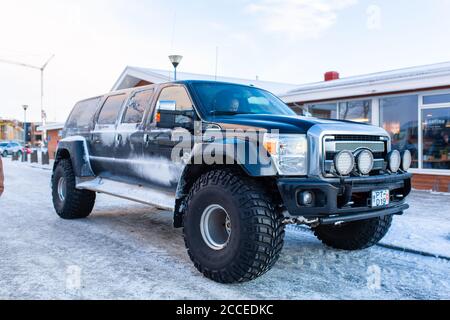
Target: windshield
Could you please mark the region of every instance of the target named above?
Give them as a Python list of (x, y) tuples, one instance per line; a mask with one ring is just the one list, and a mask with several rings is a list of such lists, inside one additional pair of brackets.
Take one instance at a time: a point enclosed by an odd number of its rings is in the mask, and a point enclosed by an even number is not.
[(288, 115), (296, 115), (291, 109), (279, 99), (270, 93), (260, 89), (246, 86), (220, 83), (193, 83), (194, 90), (200, 99), (203, 111), (206, 117), (213, 117), (219, 115), (255, 114)]
[(6, 143), (0, 143), (0, 147), (5, 147), (9, 144)]

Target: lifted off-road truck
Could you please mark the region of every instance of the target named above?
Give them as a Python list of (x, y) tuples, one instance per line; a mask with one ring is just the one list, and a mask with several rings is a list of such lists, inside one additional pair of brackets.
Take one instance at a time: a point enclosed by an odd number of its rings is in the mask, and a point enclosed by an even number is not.
[(334, 248), (352, 250), (368, 248), (381, 240), (388, 231), (394, 215), (401, 215), (408, 207), (405, 200), (411, 190), (411, 175), (407, 172), (411, 164), (411, 152), (392, 150), (390, 136), (381, 128), (352, 122), (324, 120), (298, 116), (284, 103), (269, 92), (253, 87), (226, 83), (199, 81), (183, 81), (124, 90), (79, 102), (74, 108), (65, 125), (64, 138), (58, 145), (52, 180), (52, 196), (56, 211), (62, 219), (87, 218), (93, 209), (97, 193), (103, 193), (173, 211), (175, 228), (183, 228), (188, 254), (199, 271), (212, 280), (223, 283), (245, 282), (263, 275), (275, 264), (283, 247), (284, 227), (288, 224), (301, 224), (309, 226), (323, 243)]

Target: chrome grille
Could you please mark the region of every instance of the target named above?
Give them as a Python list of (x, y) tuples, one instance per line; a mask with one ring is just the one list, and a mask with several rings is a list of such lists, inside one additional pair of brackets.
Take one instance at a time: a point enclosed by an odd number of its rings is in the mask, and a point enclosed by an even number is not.
[(382, 136), (352, 135), (336, 135), (334, 136), (325, 136), (323, 143), (323, 161), (324, 159), (323, 170), (325, 175), (329, 175), (334, 173), (334, 159), (336, 154), (342, 151), (347, 150), (353, 152), (353, 153), (361, 149), (368, 149), (373, 153), (375, 161), (373, 171), (383, 170), (385, 166), (385, 160), (387, 153), (389, 138)]

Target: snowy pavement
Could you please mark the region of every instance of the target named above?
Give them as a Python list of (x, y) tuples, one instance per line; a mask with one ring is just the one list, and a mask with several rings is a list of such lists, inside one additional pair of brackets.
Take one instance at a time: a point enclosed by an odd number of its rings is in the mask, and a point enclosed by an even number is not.
[[(181, 231), (172, 229), (171, 214), (133, 203), (100, 195), (93, 213), (87, 220), (67, 221), (59, 219), (53, 211), (50, 195), (50, 170), (5, 160), (6, 190), (0, 201), (0, 299), (450, 299), (450, 261), (378, 247), (358, 252), (345, 252), (324, 247), (311, 233), (294, 228), (288, 228), (284, 250), (280, 259), (272, 271), (253, 282), (235, 285), (223, 285), (212, 282), (200, 275), (190, 261), (184, 247)], [(414, 192), (410, 198), (412, 207), (405, 216), (395, 218), (394, 226), (383, 243), (450, 257), (450, 195), (438, 195), (425, 192)]]

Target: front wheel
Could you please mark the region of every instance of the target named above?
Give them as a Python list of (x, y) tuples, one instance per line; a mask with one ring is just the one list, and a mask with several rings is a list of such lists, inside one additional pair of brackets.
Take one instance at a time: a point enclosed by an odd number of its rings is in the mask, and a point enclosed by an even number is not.
[(76, 181), (72, 166), (70, 159), (62, 159), (57, 164), (52, 177), (52, 195), (54, 207), (59, 216), (64, 219), (79, 219), (88, 217), (92, 211), (95, 203), (96, 193), (91, 191), (76, 189)]
[(184, 237), (189, 256), (199, 271), (208, 278), (219, 283), (233, 283), (250, 281), (264, 274), (271, 269), (278, 259), (283, 246), (284, 228), (282, 217), (273, 207), (269, 196), (260, 185), (250, 179), (228, 170), (216, 170), (203, 175), (194, 185), (187, 199), (184, 220)]
[(3, 150), (2, 157), (6, 158), (8, 156), (8, 152), (5, 150), (4, 152)]
[(333, 248), (345, 250), (359, 250), (368, 248), (375, 245), (386, 235), (390, 228), (393, 218), (391, 215), (371, 219), (351, 222), (336, 226), (332, 225), (324, 225), (316, 227), (313, 230), (317, 238), (323, 242), (324, 244)]

